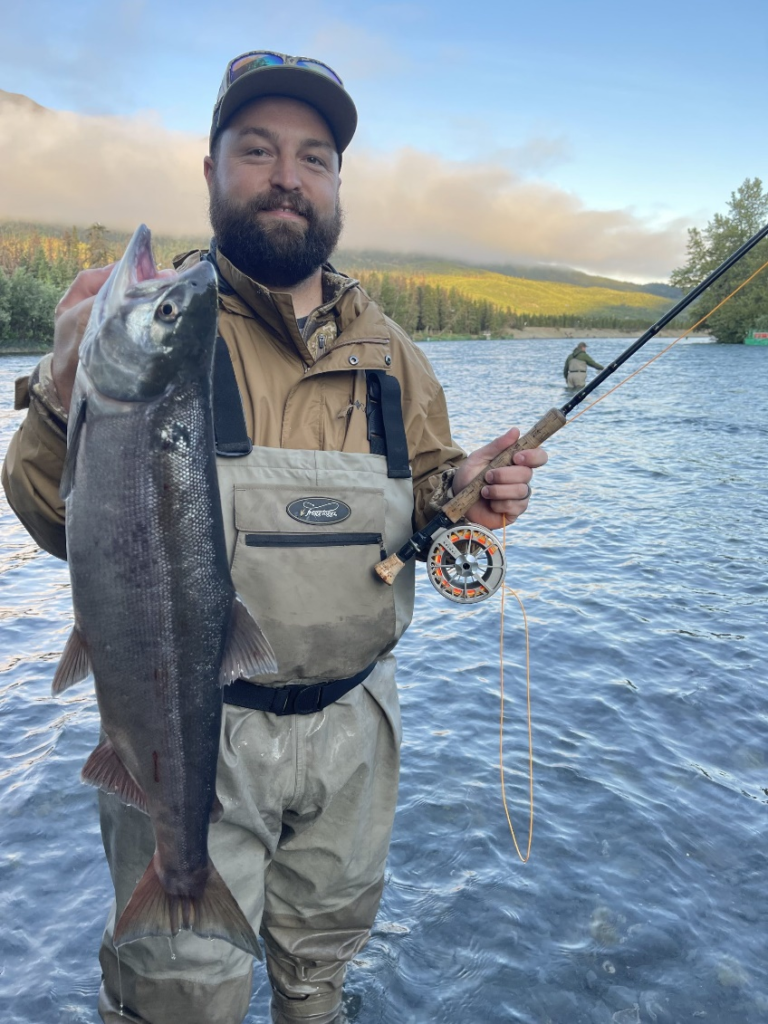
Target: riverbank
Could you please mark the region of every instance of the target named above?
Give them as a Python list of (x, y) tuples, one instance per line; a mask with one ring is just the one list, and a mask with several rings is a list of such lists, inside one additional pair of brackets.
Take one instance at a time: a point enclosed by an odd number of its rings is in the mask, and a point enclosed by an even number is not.
[(52, 345), (44, 343), (34, 346), (22, 346), (12, 342), (0, 343), (0, 356), (11, 356), (28, 355), (32, 356), (37, 355), (42, 356), (52, 351)]
[[(562, 339), (639, 338), (643, 332), (639, 330), (624, 330), (612, 328), (565, 328), (538, 326), (511, 330), (505, 336), (503, 340), (557, 340)], [(43, 343), (35, 347), (24, 347), (15, 342), (0, 343), (0, 355), (43, 355), (52, 350), (51, 346)], [(423, 335), (417, 332), (412, 339), (418, 342), (443, 341), (476, 341), (491, 340), (484, 335), (467, 336), (449, 335)], [(659, 332), (658, 337), (678, 337), (683, 331), (671, 328), (666, 328)], [(711, 340), (709, 335), (694, 335), (700, 340)]]
[[(620, 338), (639, 338), (644, 332), (640, 330), (624, 330), (613, 328), (564, 328), (540, 326), (511, 330), (500, 340), (542, 340)], [(466, 336), (444, 335), (423, 335), (417, 332), (412, 339), (418, 342), (466, 340), (491, 340), (484, 335)], [(658, 337), (676, 338), (683, 334), (682, 329), (666, 328), (658, 333)], [(709, 335), (693, 335), (700, 340), (712, 340)]]

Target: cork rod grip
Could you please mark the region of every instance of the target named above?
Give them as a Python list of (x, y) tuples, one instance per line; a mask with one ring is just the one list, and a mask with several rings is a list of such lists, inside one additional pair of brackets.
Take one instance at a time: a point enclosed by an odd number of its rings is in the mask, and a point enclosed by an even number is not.
[(552, 408), (524, 435), (520, 437), (516, 443), (500, 453), (462, 490), (442, 508), (442, 512), (453, 522), (460, 520), (471, 506), (475, 504), (485, 483), (485, 476), (488, 470), (511, 465), (514, 454), (520, 451), (536, 448), (566, 424), (566, 418), (558, 408)]

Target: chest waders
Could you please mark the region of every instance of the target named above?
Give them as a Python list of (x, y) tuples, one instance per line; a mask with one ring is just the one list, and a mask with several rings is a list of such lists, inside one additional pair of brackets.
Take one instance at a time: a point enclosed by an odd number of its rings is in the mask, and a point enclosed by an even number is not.
[(414, 594), (413, 563), (394, 588), (383, 585), (372, 567), (389, 552), (397, 550), (412, 533), (413, 492), (398, 380), (380, 370), (366, 370), (369, 454), (253, 447), (246, 431), (242, 403), (226, 343), (219, 337), (214, 364), (214, 414), (218, 472), (227, 546), (234, 585), (268, 638), (277, 658), (278, 674), (237, 680), (223, 689), (225, 703), (280, 715), (314, 713), (334, 702), (370, 675), (379, 659), (391, 651), (412, 619)]

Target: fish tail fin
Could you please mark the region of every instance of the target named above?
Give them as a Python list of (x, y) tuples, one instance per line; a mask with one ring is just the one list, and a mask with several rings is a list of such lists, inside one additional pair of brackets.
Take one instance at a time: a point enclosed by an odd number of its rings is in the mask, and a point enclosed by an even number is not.
[(196, 895), (176, 894), (168, 892), (163, 885), (153, 857), (118, 921), (114, 931), (113, 942), (116, 947), (147, 936), (175, 936), (181, 929), (190, 930), (203, 938), (217, 938), (228, 942), (259, 959), (263, 957), (256, 935), (221, 876), (209, 860), (208, 874), (202, 891)]

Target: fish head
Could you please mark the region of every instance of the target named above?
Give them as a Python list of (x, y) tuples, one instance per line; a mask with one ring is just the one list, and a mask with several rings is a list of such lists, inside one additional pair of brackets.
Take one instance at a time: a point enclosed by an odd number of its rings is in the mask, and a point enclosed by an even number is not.
[(80, 351), (80, 360), (94, 387), (103, 395), (121, 401), (149, 401), (162, 395), (171, 387), (210, 378), (216, 337), (217, 309), (217, 288), (215, 270), (206, 260), (174, 277), (160, 276), (152, 255), (150, 230), (142, 224), (134, 234), (123, 256), (96, 297)]

